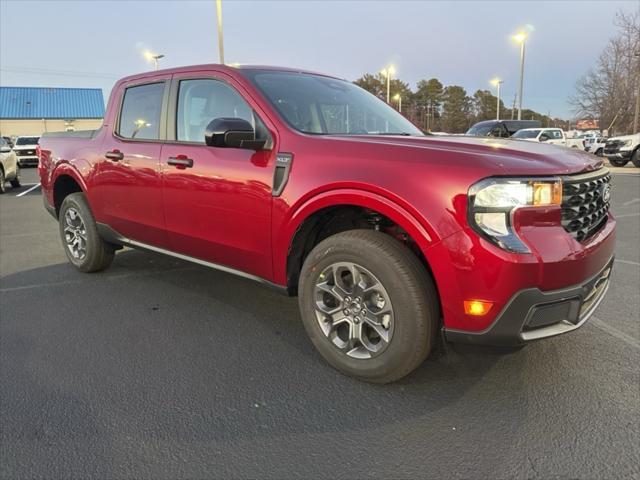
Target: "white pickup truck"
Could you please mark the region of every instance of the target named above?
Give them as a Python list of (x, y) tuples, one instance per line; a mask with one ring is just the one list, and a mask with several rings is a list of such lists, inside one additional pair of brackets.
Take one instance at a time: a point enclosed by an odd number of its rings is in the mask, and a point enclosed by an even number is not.
[(567, 138), (566, 134), (562, 129), (556, 128), (529, 128), (519, 130), (510, 138), (536, 142), (543, 142), (556, 145), (560, 145), (571, 148), (585, 149), (585, 143), (583, 139), (575, 138)]
[(604, 148), (604, 154), (613, 166), (623, 167), (631, 160), (634, 165), (635, 166), (640, 168), (640, 133), (635, 133), (637, 134), (609, 138)]

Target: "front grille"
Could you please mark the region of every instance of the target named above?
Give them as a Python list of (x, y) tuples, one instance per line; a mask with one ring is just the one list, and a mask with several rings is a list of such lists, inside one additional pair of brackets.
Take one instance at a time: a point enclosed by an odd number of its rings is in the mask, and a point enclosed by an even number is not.
[(17, 150), (16, 153), (19, 156), (24, 156), (35, 155), (35, 150)]
[(581, 242), (598, 232), (606, 224), (610, 203), (610, 182), (611, 176), (606, 168), (593, 173), (563, 177), (562, 218), (562, 227), (577, 240)]
[(604, 152), (607, 153), (617, 153), (624, 142), (618, 140), (615, 140), (611, 141), (607, 141), (604, 148)]

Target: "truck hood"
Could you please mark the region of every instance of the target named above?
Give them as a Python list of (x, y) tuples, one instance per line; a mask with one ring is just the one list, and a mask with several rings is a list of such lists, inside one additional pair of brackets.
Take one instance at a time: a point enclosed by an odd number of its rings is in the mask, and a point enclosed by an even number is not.
[(34, 150), (36, 149), (38, 145), (36, 144), (32, 145), (15, 145), (13, 148), (14, 152), (16, 150)]
[(607, 141), (625, 141), (630, 139), (635, 140), (640, 142), (640, 133), (636, 134), (622, 136), (618, 136), (609, 138)]
[[(488, 175), (558, 175), (578, 173), (596, 170), (602, 167), (603, 159), (577, 149), (528, 141), (487, 137), (453, 136), (429, 136), (421, 137), (399, 136), (363, 136), (333, 136), (324, 138), (359, 145), (356, 150), (364, 150), (369, 157), (378, 158), (419, 159), (425, 162), (436, 161), (440, 164), (446, 162), (452, 166), (474, 167), (486, 170)], [(373, 149), (366, 149), (364, 144), (369, 145)], [(398, 150), (404, 150), (404, 155)]]

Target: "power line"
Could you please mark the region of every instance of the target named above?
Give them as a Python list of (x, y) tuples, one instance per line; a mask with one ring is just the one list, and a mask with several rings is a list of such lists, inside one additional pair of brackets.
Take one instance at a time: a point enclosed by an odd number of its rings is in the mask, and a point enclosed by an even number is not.
[(51, 75), (76, 77), (91, 78), (97, 78), (117, 80), (122, 77), (107, 73), (95, 72), (77, 71), (67, 70), (47, 69), (31, 67), (10, 67), (1, 67), (0, 71), (10, 73), (14, 73), (35, 74), (42, 75), (42, 74)]

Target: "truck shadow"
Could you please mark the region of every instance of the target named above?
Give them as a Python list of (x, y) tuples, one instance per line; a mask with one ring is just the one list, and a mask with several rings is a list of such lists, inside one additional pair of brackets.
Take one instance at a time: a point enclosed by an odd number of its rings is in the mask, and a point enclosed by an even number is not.
[[(426, 417), (456, 424), (460, 410), (475, 408), (478, 396), (491, 404), (494, 392), (484, 384), (500, 384), (500, 401), (515, 426), (526, 413), (526, 387), (522, 372), (527, 368), (527, 354), (523, 351), (506, 356), (489, 350), (446, 349), (440, 344), (419, 369), (401, 381), (385, 386), (365, 384), (344, 376), (330, 368), (314, 350), (299, 319), (297, 301), (248, 280), (154, 254), (126, 249), (117, 255), (111, 270), (90, 276), (76, 273), (68, 264), (59, 264), (4, 276), (0, 290), (4, 302), (27, 302), (19, 311), (4, 311), (1, 326), (2, 341), (15, 347), (2, 353), (5, 371), (12, 370), (11, 378), (3, 378), (3, 388), (22, 390), (26, 381), (32, 389), (64, 391), (64, 395), (41, 395), (33, 401), (46, 404), (64, 402), (92, 406), (84, 409), (85, 429), (96, 423), (113, 429), (96, 435), (189, 442), (277, 437), (284, 434), (362, 431)], [(4, 426), (10, 437), (21, 429), (11, 410), (22, 408), (19, 397), (9, 396)], [(494, 415), (500, 424), (504, 411), (489, 409), (486, 415)], [(66, 372), (63, 384), (56, 384), (57, 370)], [(507, 364), (509, 381), (501, 383)], [(59, 344), (51, 343), (47, 334), (60, 339)], [(360, 414), (353, 414), (355, 404)]]

